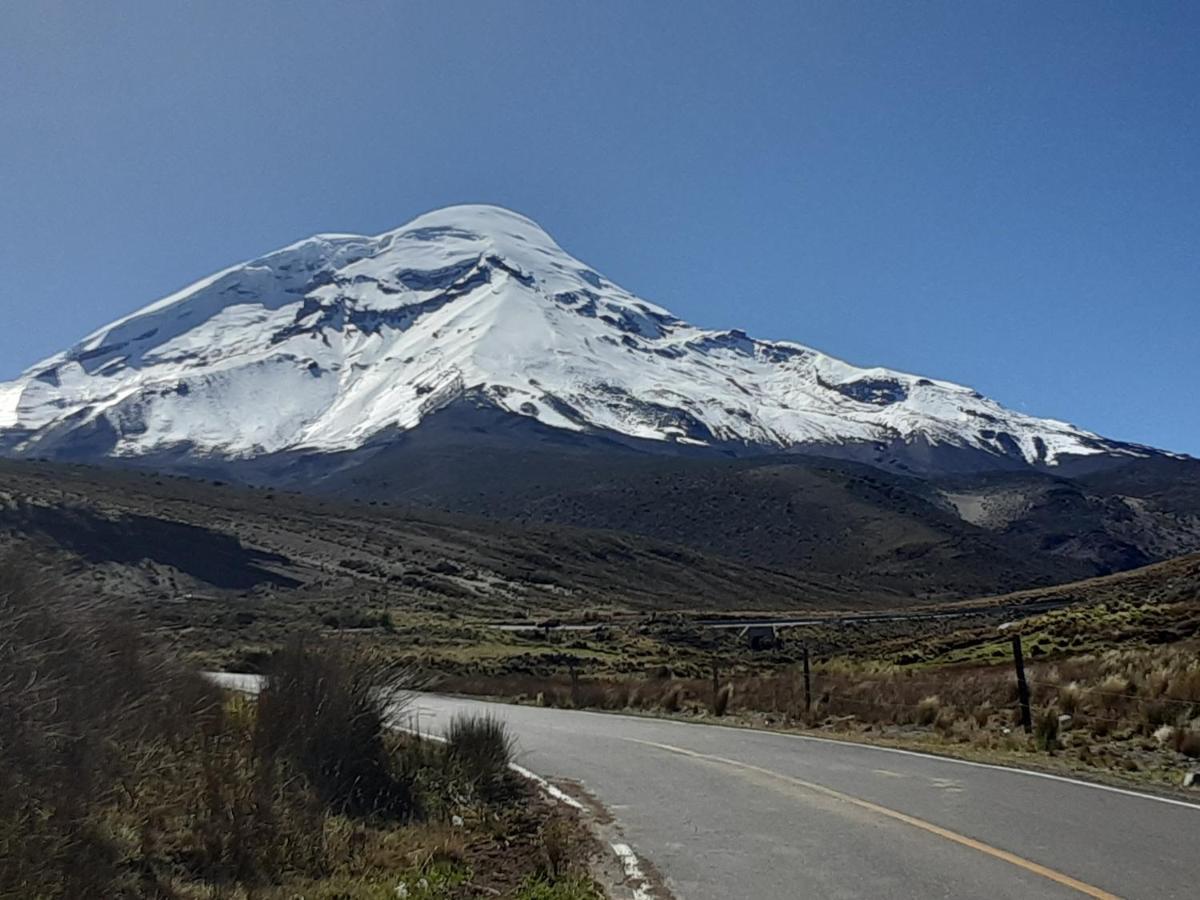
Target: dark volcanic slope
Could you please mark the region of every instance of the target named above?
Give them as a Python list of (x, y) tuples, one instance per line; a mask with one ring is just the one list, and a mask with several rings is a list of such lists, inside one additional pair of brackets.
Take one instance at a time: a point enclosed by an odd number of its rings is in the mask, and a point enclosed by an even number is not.
[(389, 444), (373, 456), (355, 455), (305, 481), (308, 488), (364, 497), (390, 497), (404, 502), (507, 521), (608, 529), (666, 540), (734, 560), (786, 572), (849, 578), (873, 591), (927, 599), (974, 596), (1107, 574), (1200, 549), (1200, 463), (1194, 460), (1143, 461), (1074, 479), (1030, 471), (917, 478), (839, 460), (792, 456), (733, 459), (691, 454), (668, 456), (638, 452), (636, 448), (518, 428), (500, 429), (494, 421), (442, 419)]
[(750, 459), (648, 455), (633, 447), (561, 436), (532, 440), (523, 430), (474, 430), (469, 424), (437, 434), (421, 429), (373, 454), (268, 461), (259, 474), (313, 493), (243, 488), (143, 472), (26, 462), (0, 462), (0, 538), (46, 547), (92, 589), (161, 606), (188, 595), (287, 598), (289, 602), (438, 610), (485, 615), (584, 611), (598, 608), (771, 610), (818, 607), (847, 609), (954, 600), (1051, 585), (1114, 572), (1200, 549), (1200, 517), (1195, 513), (1200, 464), (1190, 460), (1166, 461), (1068, 479), (1026, 472), (922, 480), (847, 462), (794, 456)]
[(405, 513), (399, 510), (136, 472), (27, 462), (0, 462), (0, 544), (29, 546), (53, 559), (55, 566), (100, 595), (136, 600), (141, 606), (195, 602), (195, 598), (281, 598), (318, 604), (369, 605), (505, 616), (557, 611), (579, 613), (601, 608), (778, 608), (881, 603), (893, 599), (848, 580), (776, 572), (730, 561), (657, 540), (581, 529), (518, 526), (430, 512)]

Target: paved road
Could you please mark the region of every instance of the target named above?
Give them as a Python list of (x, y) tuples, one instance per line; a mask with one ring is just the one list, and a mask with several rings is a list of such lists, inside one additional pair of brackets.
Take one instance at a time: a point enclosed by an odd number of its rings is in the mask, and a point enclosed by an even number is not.
[(540, 775), (579, 781), (614, 813), (629, 843), (663, 874), (679, 900), (767, 900), (805, 898), (989, 898), (1200, 898), (1200, 806), (1111, 790), (1062, 779), (875, 748), (767, 733), (594, 713), (502, 705), (423, 694), (414, 703), (421, 729), (436, 732), (458, 711), (491, 712), (505, 720), (519, 739), (519, 763)]

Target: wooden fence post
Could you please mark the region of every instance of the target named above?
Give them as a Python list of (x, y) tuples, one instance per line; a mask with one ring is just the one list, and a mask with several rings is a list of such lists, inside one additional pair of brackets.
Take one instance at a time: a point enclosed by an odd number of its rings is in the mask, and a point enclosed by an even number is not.
[(1029, 688), (1026, 680), (1021, 639), (1020, 634), (1014, 634), (1011, 638), (1014, 662), (1016, 671), (1021, 718), (1023, 729), (1028, 734), (1032, 732), (1032, 725)]

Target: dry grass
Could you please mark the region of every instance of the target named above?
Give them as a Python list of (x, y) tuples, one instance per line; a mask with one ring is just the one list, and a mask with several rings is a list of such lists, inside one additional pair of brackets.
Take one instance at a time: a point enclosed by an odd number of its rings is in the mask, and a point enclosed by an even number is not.
[[(139, 843), (155, 844), (151, 835), (168, 827), (153, 809), (144, 805), (137, 776), (146, 769), (178, 769), (182, 747), (195, 747), (202, 765), (195, 771), (190, 800), (199, 820), (206, 816), (206, 799), (223, 786), (204, 782), (222, 748), (217, 737), (226, 729), (221, 693), (197, 677), (179, 671), (144, 650), (136, 634), (119, 626), (63, 616), (48, 585), (35, 582), (15, 564), (0, 565), (0, 619), (6, 627), (0, 654), (0, 897), (133, 897), (164, 889), (154, 868), (130, 871), (125, 864), (126, 849), (101, 819), (109, 812), (134, 829)], [(212, 859), (225, 868), (239, 868), (240, 861), (225, 858), (216, 846), (205, 847), (206, 821), (199, 821), (191, 859)]]
[(501, 721), (493, 717), (460, 714), (451, 721), (446, 731), (445, 756), (453, 776), (459, 778), (466, 787), (470, 799), (479, 798), (489, 803), (511, 797), (514, 792), (513, 774), (510, 767), (514, 754), (514, 742)]
[[(564, 842), (541, 830), (560, 818), (518, 783), (505, 794), (479, 792), (464, 807), (454, 785), (493, 780), (509, 738), (495, 722), (463, 729), (476, 739), (474, 754), (385, 731), (382, 705), (396, 686), (383, 672), (323, 647), (294, 643), (273, 661), (268, 687), (258, 701), (226, 696), (212, 684), (151, 649), (134, 630), (104, 623), (48, 586), (34, 583), (10, 562), (0, 570), (0, 812), (0, 899), (9, 900), (173, 898), (354, 900), (396, 896), (397, 882), (407, 879), (415, 898), (422, 882), (438, 897), (494, 895), (521, 897), (526, 881), (547, 897), (580, 897), (579, 857), (563, 856)], [(547, 875), (548, 852), (562, 878)]]
[(1096, 767), (1130, 772), (1151, 767), (1156, 778), (1178, 781), (1178, 772), (1200, 753), (1200, 657), (1194, 644), (1180, 643), (1151, 648), (1114, 650), (1028, 665), (1027, 674), (1038, 727), (1030, 739), (1021, 733), (1015, 676), (1010, 665), (929, 667), (825, 662), (813, 668), (812, 709), (806, 708), (803, 678), (798, 668), (767, 674), (733, 675), (715, 697), (710, 679), (659, 677), (641, 678), (616, 676), (578, 680), (573, 693), (565, 677), (510, 676), (448, 679), (442, 686), (453, 691), (527, 699), (537, 696), (544, 705), (657, 711), (698, 716), (711, 714), (739, 716), (759, 723), (913, 735), (926, 733), (940, 741), (1002, 751), (1036, 750), (1065, 754)]
[(922, 725), (933, 725), (937, 719), (942, 710), (942, 706), (940, 698), (934, 694), (923, 698), (919, 701), (916, 707), (916, 723)]
[(1172, 745), (1176, 751), (1192, 759), (1200, 758), (1200, 731), (1192, 728), (1180, 728), (1174, 730), (1172, 737)]
[(723, 717), (726, 713), (734, 696), (734, 688), (732, 684), (726, 684), (719, 689), (714, 696), (713, 705), (713, 712), (716, 717)]
[(258, 697), (255, 737), (256, 750), (265, 760), (287, 759), (301, 770), (325, 803), (340, 812), (410, 817), (414, 810), (413, 786), (392, 770), (384, 740), (386, 715), (404, 698), (402, 676), (388, 668), (350, 657), (346, 650), (309, 639), (294, 639), (274, 656), (267, 670), (267, 682)]
[(1034, 728), (1033, 732), (1035, 745), (1041, 751), (1052, 754), (1059, 749), (1059, 736), (1060, 722), (1058, 709), (1054, 707), (1048, 707), (1039, 711), (1034, 719)]

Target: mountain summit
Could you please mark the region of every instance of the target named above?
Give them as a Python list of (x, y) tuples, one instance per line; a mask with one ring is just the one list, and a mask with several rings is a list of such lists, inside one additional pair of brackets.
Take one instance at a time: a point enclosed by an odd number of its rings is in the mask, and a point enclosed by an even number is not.
[(624, 290), (560, 248), (544, 230), (524, 216), (494, 206), (468, 205), (437, 210), (378, 236), (321, 234), (217, 273), (107, 326), (0, 387), (0, 445), (7, 453), (75, 458), (142, 458), (169, 454), (228, 461), (291, 452), (309, 454), (351, 450), (416, 428), (448, 406), (467, 403), (582, 436), (602, 436), (652, 449), (711, 449), (729, 453), (812, 452), (916, 469), (1054, 467), (1079, 461), (1150, 456), (1157, 451), (1109, 440), (1062, 422), (1016, 413), (960, 385), (878, 368), (861, 369), (796, 343), (753, 339), (742, 332), (701, 330)]

